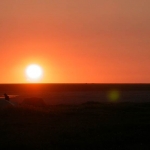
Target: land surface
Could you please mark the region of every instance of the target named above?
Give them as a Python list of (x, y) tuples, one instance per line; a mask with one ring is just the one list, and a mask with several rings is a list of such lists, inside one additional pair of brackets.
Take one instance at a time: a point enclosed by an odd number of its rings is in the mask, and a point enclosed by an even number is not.
[(104, 103), (89, 102), (79, 105), (59, 105), (43, 107), (37, 107), (25, 105), (21, 105), (16, 107), (7, 107), (0, 110), (0, 144), (1, 148), (5, 148), (36, 149), (49, 149), (53, 150), (64, 149), (68, 149), (72, 150), (79, 149), (149, 149), (150, 129), (150, 103)]

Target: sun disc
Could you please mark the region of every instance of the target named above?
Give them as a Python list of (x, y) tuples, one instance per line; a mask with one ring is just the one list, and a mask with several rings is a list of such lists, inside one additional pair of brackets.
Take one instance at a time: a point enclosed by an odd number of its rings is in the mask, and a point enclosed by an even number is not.
[(34, 64), (30, 65), (26, 68), (26, 74), (29, 79), (34, 80), (40, 79), (42, 76), (43, 72), (42, 68), (38, 65)]

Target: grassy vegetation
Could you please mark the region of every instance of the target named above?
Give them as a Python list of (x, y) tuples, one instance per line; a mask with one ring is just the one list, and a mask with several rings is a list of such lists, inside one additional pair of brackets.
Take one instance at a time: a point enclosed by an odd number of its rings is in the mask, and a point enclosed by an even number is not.
[(81, 105), (61, 105), (49, 106), (41, 108), (32, 106), (22, 105), (15, 107), (8, 107), (0, 110), (0, 146), (4, 148), (18, 148), (25, 149), (29, 148), (40, 149), (49, 149), (53, 150), (62, 149), (69, 149), (73, 150), (78, 149), (140, 149), (149, 149), (150, 123), (150, 103), (86, 103)]

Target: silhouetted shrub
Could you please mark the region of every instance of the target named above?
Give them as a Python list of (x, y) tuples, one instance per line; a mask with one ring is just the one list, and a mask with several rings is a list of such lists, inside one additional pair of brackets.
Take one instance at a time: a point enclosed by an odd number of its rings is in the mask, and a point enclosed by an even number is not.
[(45, 107), (46, 105), (42, 98), (34, 97), (30, 98), (27, 98), (23, 100), (22, 104), (30, 105), (35, 106), (41, 107)]

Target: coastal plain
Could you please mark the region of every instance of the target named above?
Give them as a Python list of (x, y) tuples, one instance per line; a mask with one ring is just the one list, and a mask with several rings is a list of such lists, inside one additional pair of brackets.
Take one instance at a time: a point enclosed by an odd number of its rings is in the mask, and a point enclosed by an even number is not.
[(40, 149), (49, 149), (53, 150), (62, 149), (69, 149), (73, 150), (78, 149), (131, 149), (149, 149), (150, 121), (150, 103), (134, 103), (130, 102), (120, 103), (107, 103), (91, 102), (87, 102), (77, 105), (48, 105), (44, 107), (40, 107), (27, 105), (19, 105), (15, 107), (6, 107), (0, 110), (0, 143), (1, 147), (6, 148), (18, 148), (25, 149), (29, 148)]

